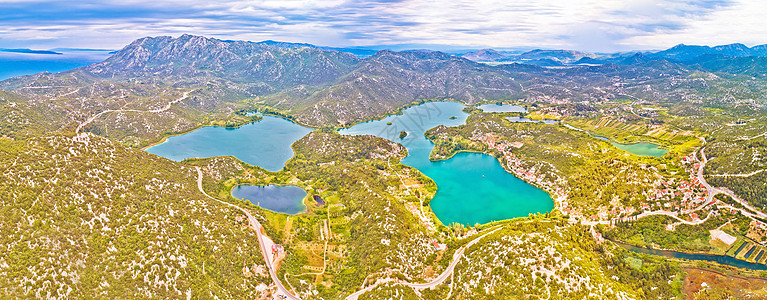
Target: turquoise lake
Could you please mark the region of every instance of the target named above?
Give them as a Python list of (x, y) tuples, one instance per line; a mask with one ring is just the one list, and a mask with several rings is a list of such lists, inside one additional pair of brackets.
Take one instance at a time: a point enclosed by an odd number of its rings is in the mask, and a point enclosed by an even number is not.
[(286, 186), (268, 185), (264, 186), (252, 185), (241, 185), (233, 188), (231, 192), (232, 196), (238, 199), (250, 201), (250, 202), (268, 210), (280, 213), (295, 214), (305, 211), (306, 207), (303, 203), (303, 199), (308, 195), (301, 187), (293, 186)]
[(234, 129), (230, 129), (222, 127), (204, 127), (182, 135), (170, 137), (164, 142), (149, 148), (145, 151), (176, 161), (180, 161), (189, 158), (202, 158), (229, 155), (234, 156), (246, 163), (264, 168), (269, 171), (278, 171), (284, 168), (285, 163), (294, 155), (290, 145), (313, 130), (281, 118), (269, 116), (264, 116), (262, 120)]
[(646, 156), (660, 157), (664, 155), (669, 150), (661, 148), (659, 145), (648, 143), (621, 144), (620, 143), (611, 142), (611, 144), (617, 148), (635, 155)]
[[(434, 212), (443, 224), (460, 223), (469, 225), (526, 216), (530, 213), (547, 212), (553, 209), (553, 202), (549, 194), (507, 172), (495, 157), (479, 153), (460, 153), (447, 160), (432, 162), (429, 157), (433, 144), (423, 136), (425, 131), (439, 125), (456, 126), (464, 124), (468, 114), (461, 110), (466, 106), (453, 102), (432, 102), (409, 108), (400, 115), (394, 115), (380, 120), (357, 124), (350, 128), (341, 130), (341, 134), (358, 135), (370, 134), (403, 144), (407, 149), (409, 155), (401, 163), (414, 167), (436, 182), (438, 190), (430, 205)], [(409, 134), (403, 139), (398, 138), (400, 131), (405, 131)], [(451, 120), (452, 115), (457, 118)], [(389, 121), (393, 125), (386, 125)]]
[[(436, 182), (438, 190), (430, 205), (442, 224), (460, 223), (469, 225), (526, 216), (531, 213), (544, 213), (553, 209), (553, 202), (549, 194), (507, 172), (495, 157), (479, 153), (460, 153), (447, 160), (432, 162), (428, 157), (434, 145), (424, 137), (424, 132), (439, 125), (456, 126), (464, 124), (468, 114), (461, 110), (466, 106), (455, 102), (431, 102), (404, 110), (403, 114), (390, 116), (380, 120), (362, 123), (339, 131), (343, 134), (354, 135), (374, 135), (402, 144), (407, 148), (409, 154), (402, 163), (416, 168)], [(232, 155), (247, 163), (273, 171), (281, 170), (286, 162), (294, 155), (290, 145), (313, 130), (280, 118), (265, 116), (263, 120), (234, 129), (219, 127), (205, 127), (180, 136), (171, 137), (165, 142), (147, 149), (146, 151), (177, 161), (188, 158)], [(232, 190), (234, 198), (247, 199), (272, 211), (292, 214), (304, 211), (306, 207), (300, 202), (307, 193), (296, 186), (293, 194), (285, 187), (240, 186)], [(403, 139), (398, 138), (401, 131), (405, 131), (409, 134)]]

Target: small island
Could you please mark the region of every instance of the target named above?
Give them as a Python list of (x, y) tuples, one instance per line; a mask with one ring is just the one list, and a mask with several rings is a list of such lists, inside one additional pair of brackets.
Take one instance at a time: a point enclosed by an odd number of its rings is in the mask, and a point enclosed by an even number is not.
[(399, 138), (402, 139), (403, 139), (408, 135), (406, 131), (401, 131), (399, 135)]

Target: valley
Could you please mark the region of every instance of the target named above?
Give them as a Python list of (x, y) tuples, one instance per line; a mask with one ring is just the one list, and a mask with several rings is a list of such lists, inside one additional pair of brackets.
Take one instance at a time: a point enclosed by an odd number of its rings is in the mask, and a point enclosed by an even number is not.
[[(692, 298), (714, 292), (730, 296), (744, 292), (717, 281), (707, 289), (686, 285), (706, 275), (761, 281), (767, 266), (767, 223), (764, 155), (766, 126), (764, 79), (738, 67), (743, 58), (680, 60), (660, 52), (630, 60), (569, 54), (565, 69), (520, 62), (545, 59), (548, 54), (537, 50), (510, 63), (486, 64), (436, 51), (380, 51), (368, 57), (310, 46), (221, 40), (198, 36), (139, 38), (104, 61), (61, 73), (39, 73), (0, 81), (0, 193), (3, 206), (0, 212), (2, 294), (8, 297), (94, 298), (222, 298), (363, 299), (593, 298), (606, 299)], [(614, 61), (584, 65), (573, 63), (584, 58)], [(728, 262), (697, 258), (717, 255)]]

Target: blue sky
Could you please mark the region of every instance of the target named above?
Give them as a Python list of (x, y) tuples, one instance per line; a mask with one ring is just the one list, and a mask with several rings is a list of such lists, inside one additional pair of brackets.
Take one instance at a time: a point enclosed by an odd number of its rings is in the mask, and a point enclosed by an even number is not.
[(76, 1), (0, 0), (0, 48), (27, 48), (46, 49), (62, 47), (117, 49), (140, 37), (188, 33), (219, 38), (257, 41), (269, 39), (332, 46), (359, 46), (389, 44), (424, 44), (449, 45), (470, 48), (500, 48), (523, 47), (560, 48), (593, 51), (613, 51), (666, 48), (680, 43), (713, 45), (740, 42), (750, 46), (767, 43), (767, 30), (763, 15), (767, 10), (767, 0), (616, 0), (612, 1), (586, 0), (524, 1), (503, 0), (449, 1), (421, 0), (374, 0), (354, 1), (332, 0), (266, 0), (262, 1), (160, 0), (151, 1), (121, 0)]

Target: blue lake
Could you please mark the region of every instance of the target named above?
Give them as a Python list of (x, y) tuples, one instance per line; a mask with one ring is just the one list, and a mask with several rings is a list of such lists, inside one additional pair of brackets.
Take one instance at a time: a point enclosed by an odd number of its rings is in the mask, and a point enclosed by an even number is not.
[(610, 139), (606, 137), (596, 135), (592, 135), (592, 137), (593, 137), (600, 140), (606, 141), (610, 141)]
[(231, 192), (232, 196), (238, 199), (246, 200), (265, 209), (279, 213), (296, 214), (305, 211), (306, 207), (303, 203), (303, 199), (308, 195), (301, 187), (293, 186), (286, 186), (268, 185), (264, 186), (252, 185), (241, 185), (233, 188)]
[[(553, 209), (553, 202), (549, 194), (505, 171), (496, 158), (487, 154), (475, 153), (459, 153), (450, 159), (434, 162), (429, 160), (429, 155), (433, 147), (432, 143), (424, 137), (424, 132), (439, 125), (456, 126), (464, 124), (468, 115), (461, 110), (466, 106), (453, 102), (432, 102), (409, 108), (400, 115), (394, 115), (380, 120), (357, 124), (350, 128), (341, 130), (341, 134), (358, 135), (370, 134), (403, 144), (407, 149), (409, 154), (401, 163), (414, 167), (436, 182), (438, 189), (430, 204), (435, 214), (443, 224), (460, 223), (469, 225), (526, 216), (530, 213), (544, 213)], [(398, 138), (400, 131), (405, 131), (409, 134), (403, 139)], [(392, 125), (385, 125), (391, 121)]]
[[(469, 225), (526, 216), (531, 213), (544, 213), (553, 209), (553, 202), (548, 193), (533, 186), (507, 172), (495, 157), (479, 153), (459, 153), (450, 159), (434, 162), (428, 159), (434, 144), (424, 137), (424, 132), (439, 125), (456, 126), (464, 124), (468, 114), (461, 110), (466, 106), (455, 102), (433, 102), (406, 109), (402, 115), (393, 115), (380, 120), (362, 123), (339, 131), (343, 134), (354, 135), (374, 135), (402, 144), (407, 148), (409, 155), (401, 162), (419, 170), (436, 182), (438, 190), (431, 202), (432, 209), (443, 224), (460, 223)], [(279, 171), (293, 155), (291, 145), (312, 130), (280, 118), (265, 116), (263, 120), (235, 129), (228, 129), (220, 127), (205, 127), (180, 136), (171, 137), (165, 142), (147, 149), (148, 152), (179, 161), (187, 158), (232, 155), (249, 164), (260, 166), (271, 171)], [(262, 207), (278, 212), (293, 213), (304, 210), (303, 204), (299, 207), (283, 208), (271, 206), (276, 203), (291, 202), (287, 198), (303, 198), (306, 194), (287, 196), (278, 193), (275, 200), (266, 200), (270, 193), (277, 193), (264, 188), (242, 186), (231, 191), (234, 197), (259, 202)], [(403, 139), (398, 138), (401, 131), (405, 131), (409, 134)]]
[(521, 112), (525, 113), (528, 111), (523, 107), (514, 105), (506, 104), (486, 104), (476, 107), (481, 109), (485, 112), (493, 113), (514, 112)]
[(294, 155), (290, 145), (313, 130), (281, 118), (269, 116), (264, 116), (262, 120), (234, 129), (229, 129), (222, 127), (204, 127), (182, 135), (170, 137), (164, 142), (149, 148), (145, 151), (176, 161), (180, 161), (189, 158), (202, 158), (218, 156), (231, 155), (249, 164), (261, 167), (269, 171), (278, 171), (282, 169), (287, 161)]

